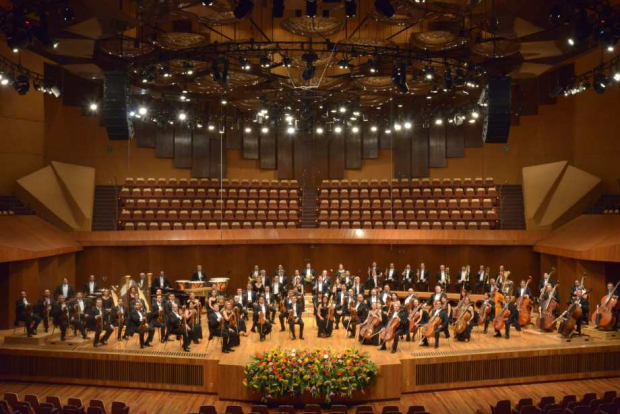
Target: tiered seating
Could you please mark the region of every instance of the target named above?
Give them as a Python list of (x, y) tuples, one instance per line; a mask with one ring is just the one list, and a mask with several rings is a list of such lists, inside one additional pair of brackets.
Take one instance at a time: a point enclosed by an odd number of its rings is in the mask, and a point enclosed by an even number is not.
[[(328, 408), (322, 408), (317, 404), (307, 404), (298, 410), (292, 405), (280, 405), (279, 407), (272, 409), (271, 413), (288, 414), (294, 414), (299, 411), (302, 414), (321, 414), (325, 413), (334, 414), (376, 414), (401, 414), (405, 413), (410, 414), (428, 414), (423, 406), (409, 406), (406, 411), (401, 411), (399, 406), (390, 405), (386, 405), (375, 411), (371, 405), (361, 405), (349, 410), (346, 405), (333, 404)], [(266, 405), (253, 405), (247, 413), (269, 414), (271, 409)], [(246, 413), (240, 405), (228, 405), (225, 409), (224, 413), (229, 414), (244, 414)], [(199, 412), (189, 414), (217, 414), (218, 410), (212, 405), (200, 406)]]
[(1, 210), (0, 213), (0, 215), (13, 215), (16, 213), (12, 210)]
[(499, 220), (498, 205), (498, 193), (492, 178), (464, 179), (438, 179), (350, 180), (324, 180), (319, 191), (319, 212), (317, 220), (319, 228), (427, 229), (495, 229)]
[[(596, 393), (586, 393), (580, 401), (575, 395), (567, 395), (557, 402), (554, 396), (546, 396), (541, 398), (540, 402), (535, 403), (532, 398), (524, 398), (519, 401), (513, 410), (511, 400), (503, 400), (499, 401), (494, 405), (490, 406), (491, 414), (589, 414), (617, 414), (620, 410), (620, 397), (617, 396), (617, 392), (612, 390), (604, 393), (600, 399), (598, 397)], [(476, 414), (484, 414), (484, 410), (478, 410)]]
[(23, 413), (52, 414), (104, 414), (108, 413), (115, 414), (129, 414), (129, 407), (123, 402), (112, 401), (108, 411), (103, 401), (99, 400), (90, 400), (89, 404), (85, 405), (80, 398), (68, 398), (66, 404), (63, 404), (60, 398), (56, 396), (47, 396), (45, 401), (39, 399), (38, 395), (28, 394), (24, 395), (24, 401), (19, 400), (18, 394), (8, 392), (4, 392), (4, 400), (0, 400), (0, 414), (16, 412)]
[(119, 221), (125, 230), (150, 230), (215, 229), (294, 228), (299, 227), (301, 216), (301, 190), (296, 180), (234, 180), (200, 179), (182, 179), (128, 178), (120, 193), (121, 206)]

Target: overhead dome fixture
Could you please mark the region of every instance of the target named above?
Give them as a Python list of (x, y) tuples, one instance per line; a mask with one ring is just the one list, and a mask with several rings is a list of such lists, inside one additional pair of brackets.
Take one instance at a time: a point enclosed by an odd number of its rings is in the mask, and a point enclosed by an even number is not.
[(377, 11), (378, 12), (388, 18), (390, 18), (394, 16), (395, 12), (395, 10), (393, 6), (390, 2), (389, 0), (376, 0), (375, 3), (375, 7)]
[(240, 0), (239, 4), (237, 6), (233, 11), (234, 15), (237, 19), (242, 19), (251, 13), (252, 9), (253, 11), (254, 4), (252, 1), (248, 0)]

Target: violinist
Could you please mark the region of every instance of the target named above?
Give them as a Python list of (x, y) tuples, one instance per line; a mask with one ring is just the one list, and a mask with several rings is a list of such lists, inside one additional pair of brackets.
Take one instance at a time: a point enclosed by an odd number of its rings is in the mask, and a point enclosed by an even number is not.
[(285, 320), (288, 316), (288, 310), (290, 307), (292, 303), (292, 298), (294, 293), (293, 290), (289, 290), (288, 293), (287, 297), (282, 299), (280, 303), (280, 310), (279, 319), (281, 327), (280, 332), (284, 332), (285, 330), (285, 326), (284, 322)]
[(331, 305), (329, 303), (329, 299), (327, 296), (323, 296), (322, 299), (317, 308), (317, 316), (318, 336), (323, 338), (330, 337), (332, 333), (333, 329), (333, 322), (330, 318), (330, 314), (334, 311), (332, 309), (330, 313)]
[(102, 302), (103, 308), (109, 311), (114, 307), (114, 301), (110, 294), (110, 293), (109, 289), (104, 289), (103, 291), (102, 298)]
[[(191, 332), (187, 319), (185, 312), (181, 313), (179, 311), (179, 307), (177, 303), (174, 303), (168, 316), (167, 323), (167, 330), (169, 333), (169, 335), (176, 335), (178, 339), (182, 337), (182, 347), (185, 352), (190, 352)], [(153, 328), (148, 328), (152, 331)]]
[[(93, 307), (89, 312), (90, 316), (88, 320), (89, 329), (95, 332), (93, 343), (94, 348), (100, 345), (106, 345), (109, 338), (113, 332), (113, 328), (109, 325), (109, 312), (103, 306), (101, 298), (97, 298)], [(103, 330), (105, 333), (103, 337), (100, 336)]]
[(396, 289), (398, 286), (399, 279), (399, 275), (398, 271), (395, 267), (395, 263), (390, 263), (389, 267), (386, 269), (385, 274), (386, 277), (382, 284), (384, 288), (387, 285), (392, 286)]
[(366, 281), (366, 285), (369, 290), (375, 289), (380, 287), (380, 281), (382, 273), (378, 267), (376, 262), (373, 262), (372, 266), (368, 268), (368, 280)]
[[(417, 323), (418, 326), (428, 324), (429, 316), (428, 312), (425, 309), (421, 308), (416, 312), (420, 312), (420, 317)], [(410, 300), (412, 302), (409, 307), (410, 311), (409, 318), (413, 317), (412, 313), (416, 311), (416, 310), (420, 305), (420, 300), (416, 297)], [(406, 336), (406, 341), (409, 342), (411, 341), (411, 332), (408, 328)], [(408, 301), (405, 305), (407, 308)], [(409, 289), (412, 291), (414, 289)]]
[(196, 299), (191, 300), (191, 295), (194, 295), (193, 291), (190, 295), (190, 298), (187, 302), (186, 309), (184, 313), (185, 318), (188, 325), (190, 329), (188, 333), (191, 340), (194, 344), (199, 344), (203, 337), (201, 322), (200, 307), (200, 302)]
[(361, 282), (360, 276), (356, 276), (353, 283), (351, 287), (356, 298), (358, 294), (364, 294), (364, 286)]
[(335, 294), (333, 298), (334, 302), (335, 310), (335, 329), (339, 329), (339, 325), (343, 316), (346, 302), (348, 302), (348, 295), (346, 291), (346, 288), (343, 284), (340, 289), (337, 289)]
[(278, 298), (282, 298), (282, 297), (286, 296), (287, 289), (286, 285), (282, 284), (279, 277), (275, 277), (270, 287), (268, 286), (265, 287), (266, 292), (268, 287), (272, 294)]
[(484, 334), (487, 334), (489, 325), (495, 318), (496, 314), (496, 310), (495, 303), (492, 299), (492, 296), (490, 292), (484, 292), (484, 299), (483, 303), (481, 307), (481, 317), (486, 315), (484, 322)]
[(581, 335), (581, 327), (584, 321), (587, 325), (589, 317), (589, 301), (585, 298), (584, 291), (579, 287), (574, 293), (571, 298), (567, 303), (569, 307), (574, 304), (581, 307), (581, 314), (576, 320), (576, 331), (578, 335)]
[(430, 278), (428, 270), (425, 267), (425, 263), (420, 263), (420, 267), (416, 272), (416, 291), (428, 291), (429, 287), (429, 280)]
[[(438, 320), (438, 326), (435, 328), (434, 333), (435, 343), (434, 347), (437, 349), (439, 346), (439, 339), (441, 331), (444, 331), (448, 326), (448, 317), (446, 311), (442, 306), (441, 300), (436, 300), (433, 305), (433, 309), (429, 315), (429, 324), (431, 320)], [(428, 338), (424, 335), (421, 345), (424, 346), (429, 346)]]
[(276, 299), (269, 286), (265, 286), (265, 291), (263, 295), (264, 301), (268, 309), (268, 313), (264, 315), (272, 324), (275, 319), (276, 309), (274, 304), (276, 303)]
[[(367, 314), (371, 306), (365, 303), (363, 294), (359, 294), (357, 295), (353, 295), (349, 300), (346, 309), (346, 314), (348, 317), (348, 322), (346, 326), (347, 330), (347, 338), (354, 338), (356, 335), (356, 327), (362, 322), (366, 320)], [(379, 302), (375, 302), (375, 308), (380, 310)]]
[(61, 341), (65, 341), (67, 329), (69, 325), (69, 308), (66, 303), (65, 299), (63, 295), (59, 295), (56, 300), (55, 304), (53, 305), (52, 312), (53, 321), (54, 325), (60, 329), (61, 335)]
[(524, 296), (522, 297), (530, 298), (532, 297), (532, 293), (525, 280), (521, 280), (519, 288), (516, 289), (515, 296), (518, 298)]
[[(241, 288), (236, 289), (236, 293), (233, 297), (234, 301), (240, 305), (243, 310), (247, 312), (246, 310), (246, 306), (244, 302), (244, 297), (243, 292)], [(217, 303), (217, 298), (211, 303), (212, 301), (210, 297), (209, 300), (209, 305), (208, 314), (210, 314), (213, 310), (213, 305)]]
[(264, 295), (258, 298), (258, 302), (255, 306), (253, 314), (253, 319), (254, 325), (258, 327), (259, 336), (262, 343), (265, 338), (271, 331), (272, 325), (268, 317), (270, 311), (269, 306), (266, 302)]
[[(391, 349), (391, 353), (396, 353), (398, 342), (400, 337), (407, 334), (409, 325), (408, 314), (409, 313), (405, 308), (401, 308), (401, 305), (399, 301), (395, 301), (392, 305), (394, 310), (390, 316), (390, 319), (385, 329), (388, 330), (395, 326), (393, 321), (397, 319), (399, 320), (396, 330), (393, 334), (393, 341)], [(382, 350), (386, 350), (386, 343), (387, 342), (383, 341), (382, 346), (378, 349)]]
[(41, 318), (34, 311), (34, 304), (27, 299), (27, 295), (25, 291), (20, 291), (20, 299), (17, 300), (15, 304), (15, 326), (17, 326), (20, 322), (24, 322), (26, 329), (28, 338), (34, 336), (32, 335), (37, 335), (37, 328), (40, 322), (41, 322)]
[(313, 314), (315, 318), (315, 322), (317, 327), (319, 326), (319, 314), (318, 310), (319, 306), (322, 302), (323, 298), (323, 293), (318, 293), (317, 295), (313, 297)]
[(292, 335), (292, 339), (295, 340), (296, 338), (294, 325), (299, 325), (299, 339), (304, 341), (303, 334), (304, 324), (302, 316), (304, 307), (302, 303), (298, 302), (298, 296), (292, 295), (290, 304), (288, 308), (288, 321), (290, 330)]
[[(257, 301), (257, 296), (253, 289), (252, 288), (252, 284), (248, 282), (247, 288), (245, 292), (243, 292), (243, 304), (246, 309), (250, 309), (253, 308), (254, 302)], [(251, 332), (256, 332), (254, 322), (251, 329)], [(257, 277), (260, 278), (260, 276)]]
[[(382, 320), (383, 315), (380, 307), (375, 303), (367, 310), (361, 309), (363, 313), (360, 317), (360, 331), (359, 340), (361, 344), (370, 345), (379, 345), (379, 333), (383, 327)], [(373, 326), (370, 338), (366, 338), (362, 336), (364, 329), (361, 329), (365, 326), (368, 327)], [(353, 327), (353, 333), (355, 333), (355, 327)], [(361, 316), (365, 316), (362, 320)], [(364, 306), (363, 304), (359, 307)]]
[(149, 316), (149, 324), (151, 328), (160, 328), (160, 340), (163, 344), (167, 338), (166, 331), (166, 313), (161, 293), (159, 294), (152, 303)]
[[(231, 301), (226, 301), (222, 298), (218, 303), (221, 315), (223, 316), (223, 320), (220, 320), (220, 324), (218, 329), (223, 330), (228, 333), (228, 345), (231, 352), (233, 347), (240, 345), (240, 340), (239, 321), (242, 315), (235, 312), (235, 307)], [(253, 307), (254, 308), (258, 306), (258, 299)]]
[(76, 298), (71, 311), (72, 316), (71, 321), (74, 331), (79, 331), (82, 335), (83, 339), (88, 339), (86, 334), (85, 323), (88, 318), (88, 314), (86, 314), (86, 304), (83, 298), (82, 292), (79, 292), (76, 294)]
[(236, 330), (237, 335), (247, 336), (247, 326), (246, 322), (248, 318), (248, 312), (244, 309), (239, 296), (234, 296), (233, 298), (232, 311), (235, 313), (237, 325)]
[(427, 301), (427, 305), (432, 306), (436, 301), (440, 301), (444, 298), (448, 298), (445, 292), (443, 292), (442, 286), (438, 284), (435, 287), (435, 293), (431, 295)]
[(463, 299), (461, 314), (456, 322), (457, 329), (462, 322), (465, 326), (463, 332), (456, 332), (455, 328), (455, 338), (459, 341), (465, 342), (469, 342), (471, 338), (471, 332), (473, 328), (475, 323), (477, 322), (476, 313), (470, 301), (469, 296), (465, 296)]
[[(146, 314), (140, 301), (135, 301), (133, 309), (130, 313), (127, 325), (127, 335), (131, 337), (136, 333), (139, 334), (140, 348), (151, 347), (151, 343), (154, 335), (154, 329), (148, 326), (146, 320)], [(177, 310), (179, 306), (175, 304)], [(141, 328), (146, 326), (146, 329)]]
[[(510, 330), (511, 324), (517, 331), (521, 332), (521, 328), (519, 322), (519, 312), (517, 308), (510, 295), (505, 295), (502, 310), (498, 310), (496, 309), (497, 318), (500, 318), (504, 309), (508, 310), (510, 312), (510, 316), (506, 319), (504, 324), (505, 328), (505, 338), (508, 339), (510, 338)], [(495, 333), (494, 337), (502, 337), (500, 330), (495, 329)]]
[(223, 353), (228, 353), (232, 351), (232, 348), (229, 342), (232, 335), (236, 335), (235, 330), (227, 326), (227, 322), (224, 318), (224, 316), (220, 311), (219, 304), (215, 304), (213, 309), (213, 313), (210, 314), (208, 322), (210, 335), (210, 340), (212, 336), (223, 338), (222, 339), (222, 349), (221, 349)]
[(409, 288), (407, 297), (405, 298), (403, 303), (406, 307), (410, 301), (417, 299), (417, 295), (415, 295), (414, 290), (411, 288)]
[[(118, 298), (118, 305), (111, 309), (110, 320), (111, 325), (115, 328), (117, 328), (117, 340), (119, 341), (122, 339), (127, 339), (127, 330), (126, 328), (128, 315), (128, 311), (124, 305), (124, 302), (122, 298)], [(125, 330), (125, 334), (123, 336), (123, 330)], [(161, 338), (163, 339), (163, 334)]]
[(43, 323), (44, 329), (47, 334), (49, 325), (49, 320), (51, 316), (51, 312), (54, 302), (53, 298), (51, 297), (51, 293), (49, 289), (45, 289), (42, 297), (38, 299), (37, 308), (37, 313), (41, 319)]
[(401, 274), (402, 278), (402, 289), (404, 290), (408, 290), (409, 288), (413, 288), (414, 284), (413, 271), (411, 268), (410, 264), (406, 264), (405, 268)]
[(479, 271), (476, 274), (476, 282), (474, 286), (474, 293), (479, 293), (479, 291), (486, 292), (489, 290), (489, 275), (484, 266), (485, 265), (480, 265)]
[(61, 284), (55, 289), (54, 296), (57, 297), (60, 295), (64, 296), (65, 300), (67, 300), (71, 299), (75, 297), (75, 293), (73, 288), (69, 285), (68, 278), (64, 277)]

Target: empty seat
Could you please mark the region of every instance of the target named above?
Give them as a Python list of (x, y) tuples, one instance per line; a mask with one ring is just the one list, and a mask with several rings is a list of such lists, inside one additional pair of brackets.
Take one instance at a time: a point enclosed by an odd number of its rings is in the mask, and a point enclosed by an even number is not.
[[(181, 222), (177, 222), (173, 223), (173, 230), (183, 230), (183, 226)], [(170, 223), (166, 222), (165, 222), (161, 224), (161, 230), (170, 230)]]
[(325, 229), (329, 227), (328, 222), (326, 221), (320, 221), (319, 224), (319, 228)]
[(447, 221), (443, 223), (443, 229), (446, 230), (452, 230), (454, 229), (454, 225), (452, 221)]
[(339, 228), (339, 224), (338, 221), (331, 221), (329, 225), (329, 228), (333, 229), (337, 229)]
[(296, 222), (292, 221), (290, 221), (286, 223), (286, 228), (292, 229), (290, 228), (295, 228), (297, 227)]
[(208, 229), (210, 230), (214, 230), (218, 229), (218, 227), (216, 222), (210, 222), (208, 225)]
[(468, 230), (477, 230), (478, 228), (477, 222), (473, 221), (469, 221), (471, 222), (468, 222), (467, 227)]
[(432, 229), (435, 230), (441, 230), (442, 228), (441, 222), (436, 221), (432, 223)]
[(383, 223), (384, 222), (379, 221), (374, 223), (374, 228), (377, 229), (382, 229), (384, 228)]
[(374, 228), (372, 226), (372, 222), (368, 221), (364, 221), (362, 225), (362, 228), (365, 229), (370, 229)]
[(187, 230), (194, 230), (195, 228), (194, 224), (193, 222), (189, 222), (185, 224), (184, 229)]
[(420, 228), (422, 230), (429, 230), (431, 227), (429, 222), (425, 221), (423, 221), (422, 223), (421, 221)]
[(159, 230), (159, 224), (156, 222), (150, 222), (148, 226), (148, 229), (151, 230)]
[(397, 229), (407, 229), (407, 223), (403, 221), (399, 221), (398, 223), (397, 221)]
[(231, 229), (241, 229), (241, 224), (238, 222), (236, 221), (231, 223)]
[(461, 221), (457, 221), (456, 224), (455, 229), (458, 230), (465, 230), (466, 228), (465, 222)]

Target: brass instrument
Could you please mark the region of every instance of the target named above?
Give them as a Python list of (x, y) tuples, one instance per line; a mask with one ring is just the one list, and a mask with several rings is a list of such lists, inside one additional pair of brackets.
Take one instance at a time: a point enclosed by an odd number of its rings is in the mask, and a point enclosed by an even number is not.
[(488, 284), (490, 276), (490, 267), (487, 266), (485, 269), (485, 273), (483, 279), (483, 281), (484, 285)]
[(448, 285), (452, 282), (451, 281), (449, 270), (450, 270), (449, 267), (445, 267), (445, 273), (446, 281), (446, 285)]
[(511, 279), (510, 281), (509, 279), (511, 272), (506, 270), (503, 274), (502, 291), (503, 294), (512, 296), (513, 291), (514, 287), (514, 283)]
[(303, 278), (305, 282), (310, 284), (314, 282), (314, 275), (313, 277), (312, 273), (308, 273), (306, 272)]
[(470, 265), (467, 265), (466, 268), (466, 274), (464, 282), (469, 282), (470, 280), (470, 273), (471, 269)]

